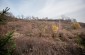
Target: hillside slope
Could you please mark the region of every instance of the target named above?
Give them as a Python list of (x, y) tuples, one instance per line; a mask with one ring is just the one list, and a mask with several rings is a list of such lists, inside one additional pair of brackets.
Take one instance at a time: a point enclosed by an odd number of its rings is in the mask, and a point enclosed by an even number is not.
[[(8, 22), (8, 29), (11, 30), (15, 30), (13, 38), (15, 39), (16, 44), (16, 48), (13, 54), (14, 55), (82, 55), (80, 54), (84, 55), (84, 46), (80, 44), (81, 40), (78, 38), (81, 38), (83, 36), (84, 38), (85, 34), (85, 30), (83, 29), (85, 29), (82, 25), (81, 28), (77, 29), (72, 29), (71, 24), (73, 23), (62, 23), (61, 21), (61, 27), (58, 31), (57, 29), (55, 33), (54, 30), (53, 32), (52, 25), (55, 25), (59, 27), (58, 24), (58, 22), (52, 21), (35, 21), (37, 20), (33, 21), (29, 21), (20, 20), (16, 21)], [(84, 33), (84, 35), (81, 34)], [(68, 27), (63, 27), (66, 26)]]

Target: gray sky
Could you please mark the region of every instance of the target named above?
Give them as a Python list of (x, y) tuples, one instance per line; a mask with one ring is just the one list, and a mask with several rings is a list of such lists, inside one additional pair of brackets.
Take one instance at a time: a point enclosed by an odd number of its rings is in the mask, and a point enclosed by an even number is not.
[(28, 16), (35, 16), (36, 17), (37, 16), (43, 18), (41, 17), (46, 17), (53, 18), (63, 15), (73, 18), (77, 19), (77, 21), (81, 22), (85, 22), (85, 0), (0, 0), (0, 10), (4, 9), (5, 7), (9, 7), (10, 8), (10, 12), (11, 12), (16, 16), (20, 15), (24, 15), (25, 17)]

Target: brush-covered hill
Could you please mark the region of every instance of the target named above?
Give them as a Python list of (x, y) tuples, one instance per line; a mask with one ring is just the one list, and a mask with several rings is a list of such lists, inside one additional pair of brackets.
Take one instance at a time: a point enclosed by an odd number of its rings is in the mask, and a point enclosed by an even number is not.
[(41, 20), (29, 20), (17, 19), (17, 21), (11, 21), (7, 23), (8, 29), (9, 30), (15, 30), (14, 35), (13, 33), (13, 37), (15, 40), (16, 44), (16, 48), (13, 54), (16, 55), (24, 55), (22, 54), (27, 55), (84, 55), (84, 54), (85, 49), (84, 51), (85, 44), (85, 31), (84, 22), (83, 24), (81, 23), (75, 22), (75, 24), (72, 22), (64, 22), (66, 21), (62, 22), (61, 20), (60, 24), (58, 21), (51, 21), (45, 20), (39, 21)]
[(14, 42), (15, 40), (16, 47), (12, 54), (15, 55), (85, 55), (85, 23), (73, 22), (66, 20), (51, 20), (47, 19), (49, 20), (45, 19), (47, 20), (40, 19), (34, 20), (35, 19), (28, 20), (24, 19), (20, 19), (15, 17), (7, 16), (8, 15), (4, 16), (6, 18), (7, 22), (5, 25), (1, 25), (0, 23), (0, 34), (6, 34), (7, 32), (14, 31), (13, 36)]

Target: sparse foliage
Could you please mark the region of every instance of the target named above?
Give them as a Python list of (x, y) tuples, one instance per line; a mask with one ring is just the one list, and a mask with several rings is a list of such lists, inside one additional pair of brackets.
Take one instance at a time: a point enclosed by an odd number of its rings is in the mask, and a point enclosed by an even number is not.
[(6, 24), (7, 20), (6, 17), (7, 11), (11, 8), (5, 7), (7, 8), (2, 10), (4, 11), (0, 12), (0, 26), (2, 24)]

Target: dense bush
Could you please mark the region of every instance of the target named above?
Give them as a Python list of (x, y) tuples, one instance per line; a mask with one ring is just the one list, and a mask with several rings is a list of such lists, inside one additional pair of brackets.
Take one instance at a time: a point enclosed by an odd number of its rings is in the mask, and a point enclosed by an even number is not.
[(11, 32), (7, 34), (4, 38), (0, 38), (0, 55), (12, 55), (12, 53), (15, 47), (14, 41), (12, 40), (12, 36), (13, 32)]

